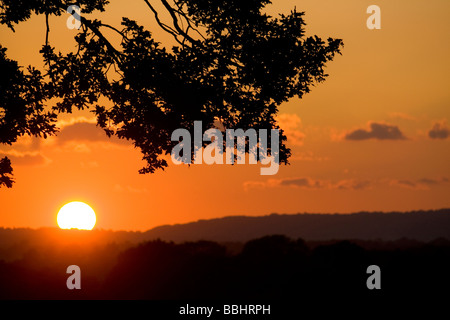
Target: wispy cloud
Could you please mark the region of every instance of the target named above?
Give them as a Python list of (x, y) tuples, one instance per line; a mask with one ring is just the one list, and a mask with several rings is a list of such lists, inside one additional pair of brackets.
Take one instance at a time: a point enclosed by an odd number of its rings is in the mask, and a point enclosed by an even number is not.
[(82, 117), (72, 117), (68, 119), (60, 120), (56, 123), (56, 126), (61, 130), (68, 126), (71, 126), (77, 123), (87, 123), (94, 124), (94, 126), (97, 122), (95, 117), (89, 118), (81, 116)]
[(413, 121), (417, 121), (417, 118), (413, 116), (406, 113), (400, 112), (392, 112), (388, 113), (388, 115), (391, 119), (400, 120), (406, 120)]
[(372, 182), (368, 180), (352, 179), (344, 179), (346, 180), (341, 180), (337, 182), (334, 186), (334, 188), (342, 190), (360, 190), (367, 189), (371, 187), (373, 183)]
[(404, 179), (377, 179), (373, 180), (367, 179), (360, 179), (354, 178), (337, 180), (335, 181), (324, 179), (316, 179), (309, 177), (294, 177), (296, 178), (273, 179), (269, 179), (262, 181), (247, 181), (243, 183), (244, 190), (248, 191), (252, 189), (277, 188), (317, 189), (340, 190), (362, 190), (371, 189), (374, 187), (384, 187), (388, 186), (405, 188), (417, 190), (423, 190), (446, 184), (450, 184), (450, 180), (446, 177), (438, 178)]
[(263, 188), (267, 188), (284, 187), (306, 189), (328, 189), (351, 190), (359, 190), (366, 189), (371, 187), (371, 182), (367, 180), (353, 179), (346, 179), (333, 182), (329, 180), (315, 179), (308, 177), (295, 177), (297, 178), (273, 179), (269, 179), (265, 181), (250, 181), (244, 182), (243, 186), (245, 190)]
[(436, 179), (437, 178), (424, 178), (416, 180), (404, 179), (393, 179), (389, 181), (389, 185), (394, 186), (396, 186), (409, 189), (422, 190), (429, 189), (432, 187), (449, 183), (450, 182), (448, 178), (444, 177)]
[(77, 122), (72, 124), (71, 124), (64, 127), (57, 136), (57, 140), (59, 144), (63, 144), (69, 141), (107, 141), (108, 138), (104, 131), (93, 123), (85, 122)]
[(60, 132), (55, 136), (48, 139), (44, 142), (45, 146), (55, 146), (62, 147), (65, 152), (66, 150), (84, 153), (89, 153), (92, 149), (92, 143), (101, 143), (103, 147), (116, 146), (129, 146), (130, 142), (126, 140), (115, 137), (108, 137), (102, 128), (97, 126), (94, 120), (83, 118), (74, 118), (76, 119), (66, 121), (59, 124), (61, 128)]
[(41, 153), (36, 151), (34, 152), (25, 152), (14, 150), (10, 150), (8, 151), (4, 151), (0, 152), (0, 158), (7, 156), (12, 161), (13, 165), (31, 166), (48, 165), (52, 161)]
[(299, 116), (295, 114), (280, 114), (276, 119), (281, 129), (283, 129), (286, 136), (288, 145), (293, 146), (299, 146), (303, 145), (305, 134), (300, 130), (301, 124), (301, 120)]
[(330, 160), (330, 158), (325, 156), (319, 156), (315, 154), (311, 151), (304, 151), (302, 152), (294, 152), (292, 156), (288, 159), (291, 161), (309, 161), (318, 162)]

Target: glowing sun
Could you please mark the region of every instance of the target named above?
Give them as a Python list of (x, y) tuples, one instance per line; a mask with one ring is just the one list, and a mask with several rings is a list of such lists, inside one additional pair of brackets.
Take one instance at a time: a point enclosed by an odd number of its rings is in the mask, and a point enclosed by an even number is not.
[(57, 220), (58, 226), (62, 229), (75, 229), (92, 230), (96, 222), (96, 215), (93, 209), (88, 205), (82, 202), (75, 201), (65, 204), (59, 211), (57, 216)]

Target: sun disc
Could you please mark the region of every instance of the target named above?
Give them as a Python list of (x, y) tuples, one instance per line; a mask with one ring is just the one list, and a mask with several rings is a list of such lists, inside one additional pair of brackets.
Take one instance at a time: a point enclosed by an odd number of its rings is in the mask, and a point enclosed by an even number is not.
[(85, 203), (76, 201), (65, 204), (59, 211), (57, 217), (57, 222), (58, 226), (62, 229), (73, 229), (92, 230), (95, 225), (96, 221), (96, 215), (94, 211), (90, 206)]

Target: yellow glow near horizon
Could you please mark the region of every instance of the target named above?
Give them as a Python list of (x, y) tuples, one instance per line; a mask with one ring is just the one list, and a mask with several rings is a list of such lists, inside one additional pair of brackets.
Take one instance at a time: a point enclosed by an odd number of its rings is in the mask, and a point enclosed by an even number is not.
[(75, 201), (65, 204), (59, 211), (57, 217), (57, 222), (58, 226), (62, 229), (73, 229), (88, 230), (92, 230), (95, 225), (96, 221), (96, 215), (93, 209), (88, 205), (82, 202)]

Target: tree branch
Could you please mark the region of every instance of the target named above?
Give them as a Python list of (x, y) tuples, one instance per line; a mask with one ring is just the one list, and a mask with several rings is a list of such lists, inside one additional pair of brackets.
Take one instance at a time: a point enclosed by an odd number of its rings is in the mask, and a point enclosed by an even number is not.
[(50, 30), (49, 25), (48, 13), (46, 13), (46, 35), (45, 44), (48, 45), (48, 38)]
[(116, 28), (112, 26), (107, 24), (101, 23), (100, 27), (101, 26), (103, 26), (108, 28), (114, 31), (122, 36), (122, 38), (128, 41), (129, 41), (129, 40), (122, 31), (120, 31)]
[[(175, 14), (176, 10), (170, 6), (170, 4), (165, 0), (160, 0), (168, 11), (172, 18), (175, 29), (179, 32), (178, 33), (188, 40), (193, 44), (198, 44), (198, 41), (189, 36), (179, 25), (178, 23), (178, 19)], [(144, 0), (146, 1), (148, 0)]]
[(80, 18), (83, 24), (85, 24), (88, 28), (92, 30), (93, 32), (104, 44), (113, 54), (113, 58), (119, 65), (120, 63), (122, 54), (112, 46), (112, 45), (104, 36), (96, 26), (89, 20), (81, 16)]
[(165, 31), (171, 34), (174, 38), (180, 45), (184, 46), (184, 43), (180, 42), (177, 36), (180, 35), (174, 29), (160, 21), (157, 11), (154, 8), (149, 2), (148, 0), (144, 0), (144, 1), (151, 10), (152, 11), (159, 26)]
[[(196, 28), (192, 26), (193, 21), (189, 18), (183, 10), (181, 6), (177, 3), (176, 4), (178, 8), (179, 9), (174, 9), (178, 14), (179, 16), (183, 17), (186, 21), (188, 25), (186, 32), (188, 35), (188, 30), (191, 29), (193, 30), (205, 40), (206, 40), (205, 36)], [(197, 23), (196, 26), (198, 26)]]

